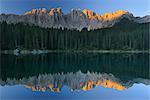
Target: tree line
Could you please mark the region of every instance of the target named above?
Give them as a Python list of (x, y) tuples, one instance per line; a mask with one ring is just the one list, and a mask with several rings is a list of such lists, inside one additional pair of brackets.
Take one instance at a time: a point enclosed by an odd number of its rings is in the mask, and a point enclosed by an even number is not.
[(14, 24), (8, 24), (5, 22), (1, 22), (0, 25), (0, 35), (1, 39), (0, 40), (0, 44), (1, 50), (6, 50), (19, 48), (21, 49), (25, 49), (29, 50), (34, 49), (55, 50), (149, 50), (150, 45), (149, 40), (149, 33), (150, 35), (149, 28), (149, 23), (141, 24), (136, 23), (132, 21), (126, 20), (128, 19), (124, 19), (110, 28), (106, 28), (94, 30), (89, 31), (85, 28), (80, 31), (74, 29), (70, 30), (65, 28), (65, 29), (44, 28), (39, 27), (37, 26), (20, 23)]

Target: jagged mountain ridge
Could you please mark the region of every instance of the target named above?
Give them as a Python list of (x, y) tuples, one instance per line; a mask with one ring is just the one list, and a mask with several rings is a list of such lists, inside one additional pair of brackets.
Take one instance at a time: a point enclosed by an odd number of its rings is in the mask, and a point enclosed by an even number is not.
[(120, 10), (119, 10), (114, 13), (106, 13), (102, 15), (99, 14), (94, 12), (91, 10), (85, 9), (82, 11), (78, 9), (73, 9), (70, 13), (66, 14), (65, 15), (61, 9), (62, 8), (53, 8), (50, 10), (48, 10), (44, 8), (39, 8), (41, 9), (34, 9), (22, 15), (8, 14), (1, 14), (0, 17), (0, 22), (6, 21), (8, 23), (16, 23), (23, 22), (21, 23), (33, 24), (42, 27), (49, 28), (53, 27), (54, 28), (64, 28), (82, 30), (83, 28), (87, 28), (88, 30), (99, 29), (103, 28), (112, 27), (115, 23), (119, 22), (122, 18), (127, 18), (138, 23), (145, 23), (150, 22), (150, 16), (146, 16), (142, 18), (132, 16), (134, 15), (126, 11)]

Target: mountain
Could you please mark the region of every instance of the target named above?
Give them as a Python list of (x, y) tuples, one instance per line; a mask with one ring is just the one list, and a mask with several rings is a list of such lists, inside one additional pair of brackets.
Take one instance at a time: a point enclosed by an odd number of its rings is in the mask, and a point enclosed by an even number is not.
[(134, 20), (139, 23), (143, 23), (150, 22), (150, 15), (149, 15), (142, 17), (143, 18), (138, 17)]
[(91, 10), (85, 9), (82, 11), (78, 9), (74, 9), (70, 11), (72, 12), (65, 14), (63, 13), (61, 8), (53, 8), (50, 10), (44, 9), (46, 8), (42, 8), (38, 9), (34, 9), (22, 15), (8, 14), (1, 14), (0, 17), (0, 22), (6, 21), (8, 23), (20, 23), (20, 22), (38, 26), (46, 28), (64, 28), (82, 30), (83, 28), (87, 28), (88, 30), (99, 29), (104, 28), (111, 27), (116, 23), (120, 21), (121, 19), (126, 18), (132, 21), (139, 23), (145, 23), (150, 22), (150, 16), (140, 17), (134, 17), (133, 14), (130, 13), (126, 11), (120, 10), (117, 11), (113, 13), (106, 13), (102, 15), (99, 14), (94, 12)]

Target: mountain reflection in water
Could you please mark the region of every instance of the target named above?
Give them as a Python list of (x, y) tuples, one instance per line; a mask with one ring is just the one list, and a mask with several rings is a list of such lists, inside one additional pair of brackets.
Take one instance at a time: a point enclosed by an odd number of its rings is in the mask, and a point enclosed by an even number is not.
[(85, 91), (90, 90), (90, 91), (99, 86), (101, 86), (107, 88), (111, 88), (115, 90), (127, 90), (133, 86), (134, 84), (138, 84), (142, 83), (146, 86), (150, 86), (149, 65), (149, 54), (114, 54), (80, 53), (51, 53), (53, 54), (39, 55), (23, 55), (19, 56), (11, 55), (1, 55), (1, 70), (2, 68), (0, 83), (2, 87), (21, 85), (33, 91), (42, 91), (61, 92), (64, 87), (66, 86), (70, 88), (70, 91), (81, 91), (79, 90)]
[[(119, 79), (115, 78), (114, 76), (110, 74), (90, 73), (89, 72), (86, 74), (80, 72), (80, 71), (76, 73), (58, 74), (53, 74), (55, 75), (48, 74), (44, 75), (40, 75), (37, 77), (29, 77), (28, 79), (24, 78), (20, 80), (12, 79), (7, 79), (7, 81), (5, 82), (2, 81), (1, 84), (6, 85), (12, 85), (21, 84), (26, 86), (24, 87), (30, 88), (34, 91), (47, 91), (45, 90), (49, 89), (53, 92), (60, 92), (62, 87), (65, 85), (70, 87), (73, 91), (82, 89), (83, 91), (90, 90), (95, 87), (97, 86), (101, 86), (109, 88), (113, 88), (119, 90), (123, 90), (129, 87), (124, 83), (119, 82)], [(141, 79), (140, 81), (139, 79), (139, 83), (141, 81), (143, 83)], [(148, 85), (148, 80), (146, 82)], [(132, 86), (132, 83), (130, 82), (131, 83), (130, 85)], [(132, 80), (135, 81), (137, 80)]]

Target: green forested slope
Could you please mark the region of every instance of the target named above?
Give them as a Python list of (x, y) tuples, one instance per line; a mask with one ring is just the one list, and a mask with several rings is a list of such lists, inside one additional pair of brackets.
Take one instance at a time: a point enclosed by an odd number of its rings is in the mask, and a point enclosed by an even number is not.
[(14, 24), (8, 24), (5, 22), (0, 23), (0, 35), (1, 39), (0, 40), (0, 44), (1, 50), (6, 50), (19, 48), (22, 49), (28, 49), (26, 50), (33, 49), (37, 49), (58, 50), (149, 50), (149, 33), (150, 35), (149, 28), (149, 23), (144, 24), (140, 24), (130, 21), (126, 19), (122, 19), (119, 23), (110, 28), (100, 29), (91, 31), (87, 31), (87, 29), (84, 29), (80, 32), (76, 30), (71, 30), (63, 29), (65, 30), (59, 29), (47, 28), (41, 28), (37, 26), (26, 25), (22, 23)]

